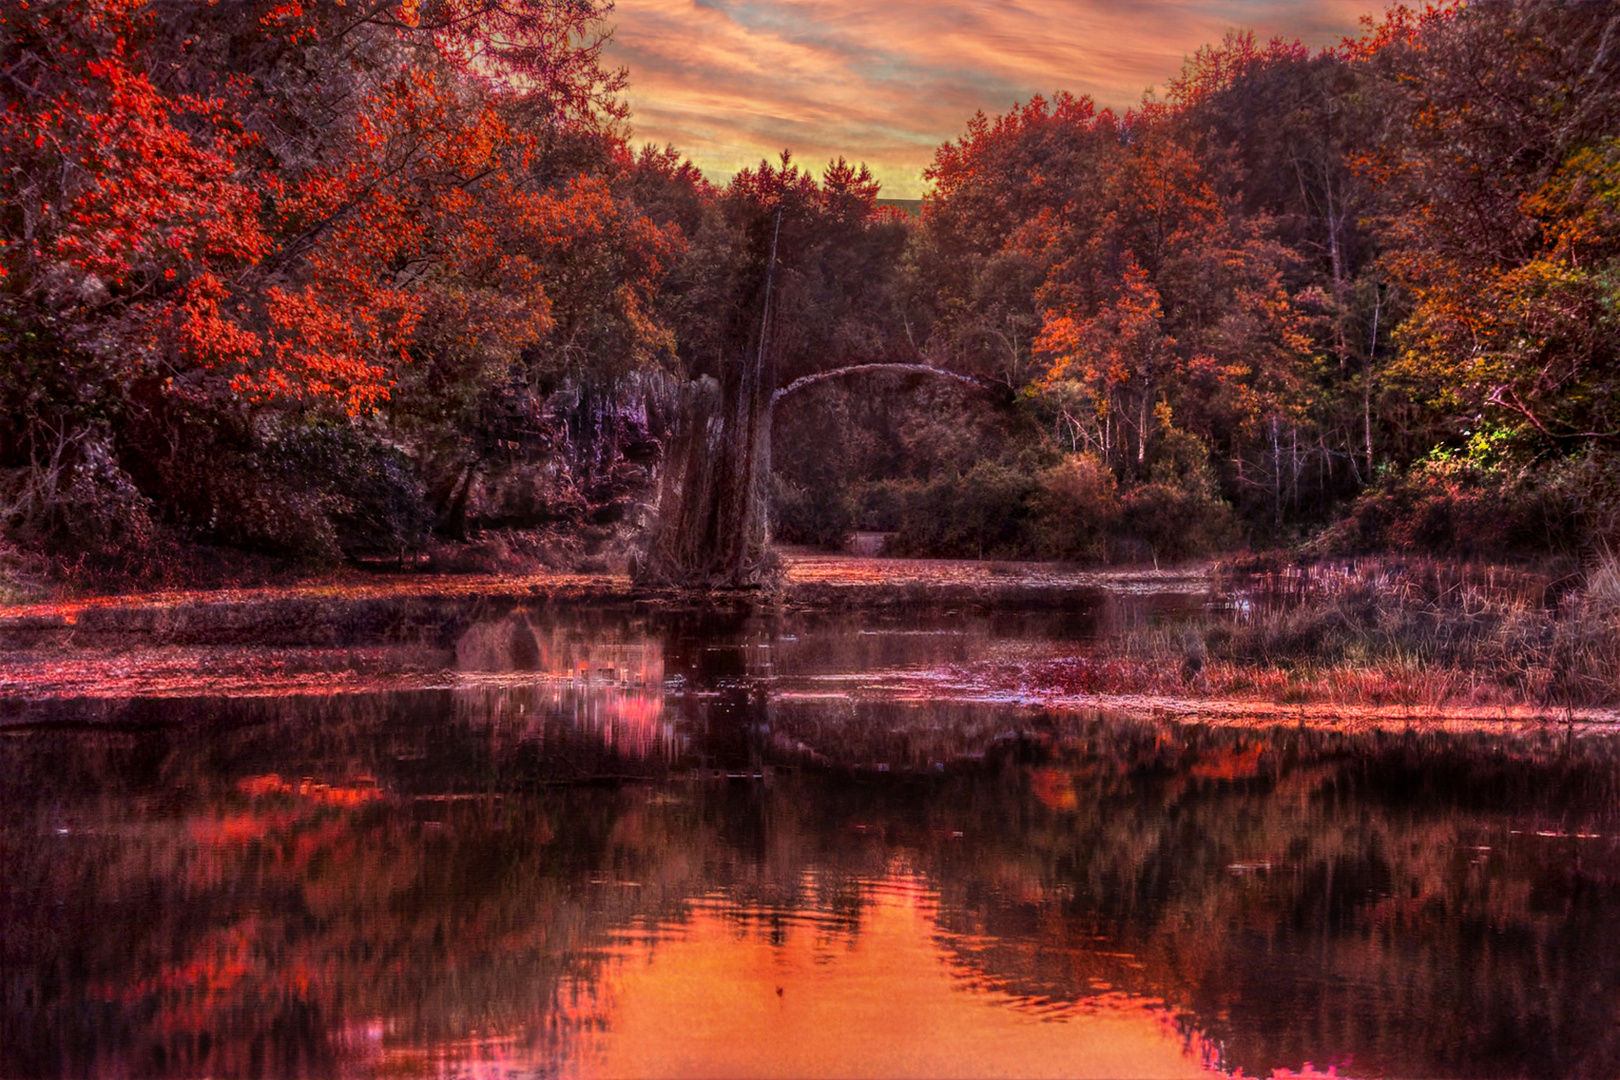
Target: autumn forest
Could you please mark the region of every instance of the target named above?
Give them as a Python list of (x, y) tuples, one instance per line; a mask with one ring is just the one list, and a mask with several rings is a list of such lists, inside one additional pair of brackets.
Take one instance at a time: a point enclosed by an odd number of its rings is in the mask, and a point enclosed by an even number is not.
[(680, 583), (747, 584), (768, 573), (767, 540), (835, 548), (856, 531), (887, 533), (891, 553), (1149, 563), (1246, 550), (1443, 553), (1494, 559), (1580, 553), (1608, 545), (1620, 516), (1620, 4), (1515, 0), (1391, 10), (1326, 51), (1235, 32), (1193, 54), (1160, 94), (1121, 114), (1060, 90), (972, 119), (935, 154), (921, 207), (886, 198), (865, 165), (780, 157), (713, 184), (673, 147), (636, 146), (624, 80), (601, 56), (612, 12), (596, 0), (364, 0), (342, 3), (37, 0), (0, 11), (0, 595), (53, 583), (123, 589), (349, 562), (465, 569), (601, 566)]
[[(1620, 0), (1459, 0), (1386, 8), (1345, 38), (1357, 3), (939, 4), (735, 0), (201, 0), (0, 0), (0, 1075), (11, 1077), (937, 1076), (1612, 1077), (1620, 1074), (1620, 111)], [(807, 139), (724, 175), (697, 130), (686, 148), (637, 134), (694, 102), (742, 102)], [(986, 86), (1034, 86), (1080, 51), (1003, 49), (1018, 18), (1069, 28), (1141, 18), (1139, 35), (1088, 51), (1068, 83), (993, 99)], [(715, 30), (664, 100), (635, 88), (671, 74), (612, 36), (639, 24), (676, 51)], [(1178, 69), (1124, 108), (1092, 79), (1126, 53)], [(1281, 10), (1310, 42), (1234, 29), (1182, 57), (1181, 32)], [(885, 52), (861, 37), (923, 16), (945, 29)], [(1015, 80), (947, 54), (974, 26)], [(862, 152), (831, 153), (791, 111), (813, 109)], [(927, 110), (864, 89), (913, 79)], [(756, 103), (760, 77), (817, 75)], [(921, 199), (894, 197), (926, 158)], [(877, 132), (916, 157), (900, 171)]]

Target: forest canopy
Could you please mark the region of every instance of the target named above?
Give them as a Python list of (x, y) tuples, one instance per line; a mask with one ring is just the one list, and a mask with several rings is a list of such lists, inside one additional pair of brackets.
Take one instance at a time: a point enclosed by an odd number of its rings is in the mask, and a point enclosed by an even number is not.
[[(855, 529), (891, 533), (891, 549), (921, 554), (1153, 560), (1302, 542), (1321, 552), (1413, 548), (1498, 557), (1609, 544), (1620, 524), (1620, 5), (1609, 0), (1500, 0), (1387, 12), (1332, 49), (1235, 33), (1191, 56), (1163, 94), (1119, 114), (1062, 91), (975, 118), (935, 154), (920, 217), (886, 204), (866, 167), (840, 159), (807, 169), (786, 152), (715, 186), (672, 147), (632, 147), (622, 73), (602, 61), (610, 8), (593, 0), (369, 0), (359, 3), (42, 0), (0, 10), (0, 576), (147, 583), (191, 577), (207, 562), (437, 559), (440, 565), (576, 564), (662, 552), (686, 567), (726, 535), (837, 546)], [(658, 529), (660, 482), (666, 510), (686, 499), (680, 544)], [(731, 571), (711, 560), (693, 574), (718, 582)]]

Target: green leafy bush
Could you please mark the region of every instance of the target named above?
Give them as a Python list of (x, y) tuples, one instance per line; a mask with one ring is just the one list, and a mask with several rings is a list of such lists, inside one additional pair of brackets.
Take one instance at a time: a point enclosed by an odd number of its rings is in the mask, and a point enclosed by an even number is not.
[(1038, 489), (1032, 501), (1033, 523), (1040, 553), (1047, 557), (1080, 560), (1096, 560), (1106, 556), (1106, 540), (1120, 518), (1121, 504), (1114, 476), (1099, 458), (1091, 454), (1070, 454), (1056, 465), (1041, 472), (1037, 479)]
[(921, 554), (968, 557), (1025, 555), (1033, 549), (1031, 503), (1039, 487), (1033, 475), (1016, 465), (984, 460), (962, 476), (943, 476), (912, 490), (905, 502), (897, 532), (890, 542), (889, 549), (901, 554)]
[(787, 543), (830, 549), (843, 548), (855, 526), (855, 513), (851, 500), (842, 489), (834, 485), (803, 486), (776, 473), (773, 478), (775, 491), (772, 530), (775, 539)]
[(1324, 532), (1312, 546), (1326, 554), (1347, 554), (1386, 551), (1439, 554), (1465, 559), (1565, 550), (1574, 541), (1574, 516), (1567, 495), (1532, 471), (1481, 462), (1441, 451), (1416, 464), (1409, 472), (1388, 475), (1354, 502), (1347, 516)]
[(1121, 516), (1122, 532), (1148, 546), (1150, 555), (1157, 560), (1176, 561), (1229, 550), (1238, 543), (1238, 529), (1230, 506), (1202, 486), (1186, 486), (1166, 481), (1154, 481), (1129, 490), (1124, 499)]

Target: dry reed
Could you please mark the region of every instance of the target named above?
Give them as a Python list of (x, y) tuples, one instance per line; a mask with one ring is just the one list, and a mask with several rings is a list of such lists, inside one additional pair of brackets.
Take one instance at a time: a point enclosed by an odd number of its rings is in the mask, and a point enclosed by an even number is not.
[(1421, 560), (1371, 559), (1221, 571), (1213, 609), (1199, 620), (1127, 630), (1091, 655), (1048, 663), (1029, 673), (1035, 685), (1064, 692), (1173, 693), (1256, 697), (1289, 703), (1324, 702), (1385, 707), (1530, 706), (1551, 711), (1620, 705), (1620, 557), (1606, 553), (1575, 573)]

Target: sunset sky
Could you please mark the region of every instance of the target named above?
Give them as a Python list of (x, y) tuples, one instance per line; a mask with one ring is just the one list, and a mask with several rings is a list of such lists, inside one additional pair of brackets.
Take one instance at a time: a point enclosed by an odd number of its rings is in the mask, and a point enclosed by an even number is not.
[(1359, 16), (1382, 11), (1381, 0), (881, 0), (617, 0), (609, 60), (629, 70), (634, 142), (673, 143), (717, 181), (786, 147), (817, 171), (836, 154), (867, 163), (884, 183), (885, 197), (916, 198), (924, 191), (922, 172), (939, 143), (959, 135), (974, 112), (998, 113), (1034, 94), (1066, 89), (1121, 110), (1178, 71), (1185, 56), (1236, 27), (1324, 46), (1357, 29)]

